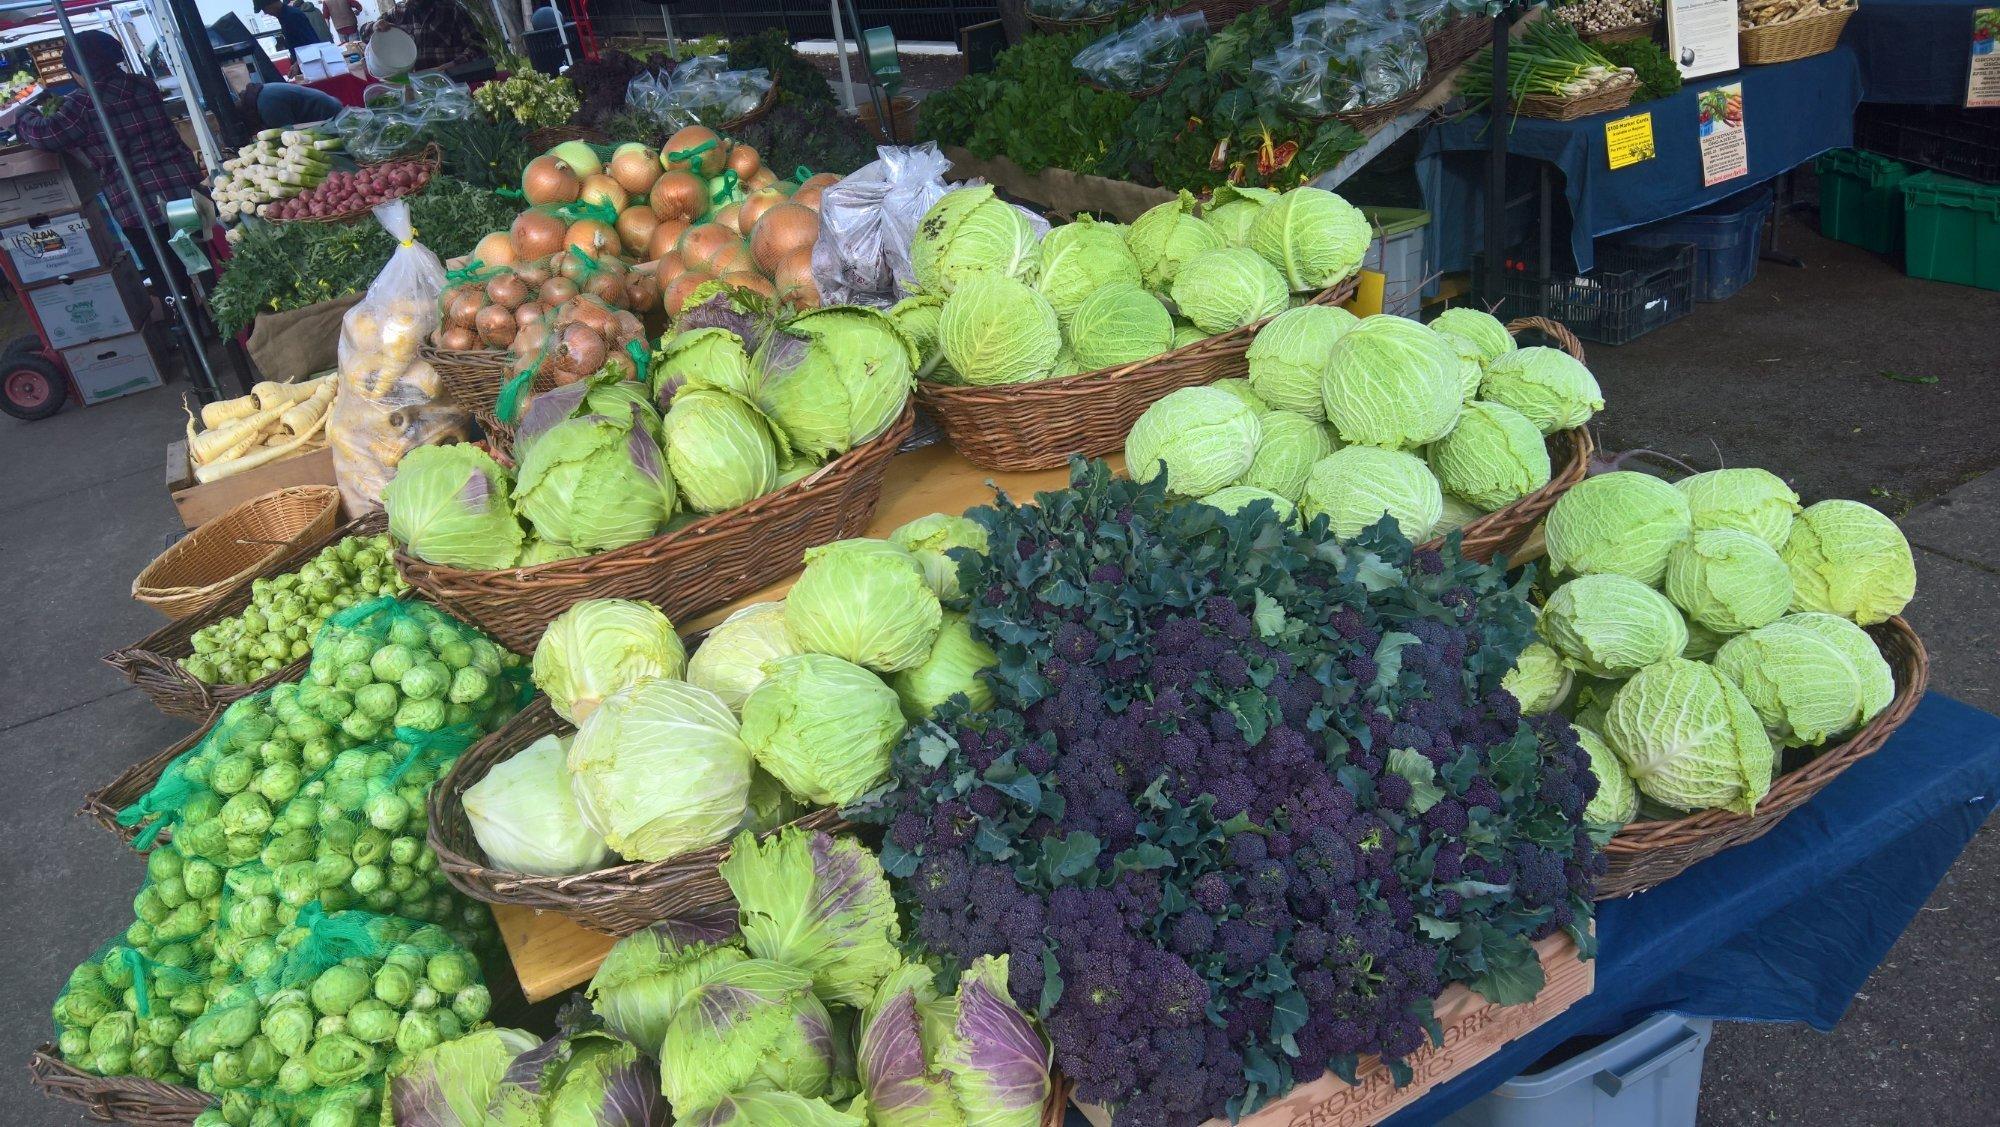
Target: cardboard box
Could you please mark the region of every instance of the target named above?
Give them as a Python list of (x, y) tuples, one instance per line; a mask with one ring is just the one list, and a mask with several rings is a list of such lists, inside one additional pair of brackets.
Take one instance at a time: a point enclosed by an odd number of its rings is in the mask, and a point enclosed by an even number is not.
[(78, 277), (62, 278), (30, 291), (28, 296), (50, 344), (60, 350), (134, 332), (146, 323), (149, 303), (135, 271), (122, 260), (111, 268)]
[(301, 79), (308, 82), (321, 80), (348, 72), (343, 50), (336, 44), (320, 43), (293, 48), (292, 55)]
[(273, 491), (297, 485), (316, 484), (338, 485), (329, 446), (276, 461), (206, 484), (197, 484), (188, 460), (185, 441), (175, 441), (167, 449), (165, 481), (185, 527), (193, 529), (245, 501)]
[(96, 271), (113, 260), (118, 252), (107, 220), (93, 204), (79, 210), (0, 226), (0, 248), (5, 251), (23, 287), (33, 287), (56, 279)]
[(60, 154), (24, 148), (0, 155), (0, 223), (14, 222), (78, 209), (83, 199), (94, 192), (94, 186), (87, 193), (65, 166)]
[(133, 333), (62, 350), (62, 357), (86, 405), (161, 386), (163, 381), (156, 353), (146, 333)]

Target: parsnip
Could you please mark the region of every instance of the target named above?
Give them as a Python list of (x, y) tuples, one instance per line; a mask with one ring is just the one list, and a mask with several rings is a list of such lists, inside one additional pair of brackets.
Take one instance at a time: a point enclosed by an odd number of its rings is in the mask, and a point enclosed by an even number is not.
[(335, 386), (330, 380), (321, 382), (315, 391), (308, 397), (295, 403), (283, 412), (281, 419), (284, 428), (293, 434), (303, 434), (311, 430), (317, 422), (323, 418), (329, 409), (335, 394)]
[(250, 450), (228, 460), (197, 467), (195, 472), (197, 481), (204, 484), (278, 460), (306, 447), (324, 430), (326, 416), (322, 415), (318, 423), (308, 432), (278, 446), (269, 446)]

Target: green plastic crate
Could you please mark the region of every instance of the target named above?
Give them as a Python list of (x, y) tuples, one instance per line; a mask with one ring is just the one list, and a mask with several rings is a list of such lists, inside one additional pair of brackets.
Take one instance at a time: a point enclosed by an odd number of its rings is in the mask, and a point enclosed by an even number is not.
[(1909, 176), (1899, 185), (1905, 202), (1906, 234), (1906, 273), (1912, 276), (2000, 291), (2000, 186), (1987, 186), (1933, 172)]
[(1901, 248), (1905, 215), (1900, 185), (1913, 171), (1901, 162), (1860, 150), (1835, 150), (1822, 155), (1814, 165), (1819, 177), (1820, 229), (1823, 236), (1880, 253), (1893, 254)]

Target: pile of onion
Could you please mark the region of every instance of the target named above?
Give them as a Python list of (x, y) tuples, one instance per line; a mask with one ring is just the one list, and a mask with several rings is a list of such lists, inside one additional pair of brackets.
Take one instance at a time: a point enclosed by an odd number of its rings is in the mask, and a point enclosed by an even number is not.
[(660, 287), (651, 267), (631, 267), (615, 255), (607, 254), (585, 261), (566, 247), (551, 254), (498, 266), (475, 251), (472, 258), (495, 269), (488, 276), (448, 288), (441, 296), (442, 318), (433, 342), (440, 350), (507, 349), (514, 346), (518, 332), (543, 320), (554, 310), (581, 297), (590, 297), (612, 309), (643, 314), (660, 308)]
[[(557, 307), (535, 323), (523, 326), (513, 340), (510, 370), (515, 374), (532, 369), (557, 386), (572, 383), (608, 368), (622, 379), (635, 379), (638, 373), (628, 346), (635, 341), (645, 342), (646, 333), (637, 315), (585, 294)], [(531, 385), (541, 382), (539, 378), (531, 380)]]

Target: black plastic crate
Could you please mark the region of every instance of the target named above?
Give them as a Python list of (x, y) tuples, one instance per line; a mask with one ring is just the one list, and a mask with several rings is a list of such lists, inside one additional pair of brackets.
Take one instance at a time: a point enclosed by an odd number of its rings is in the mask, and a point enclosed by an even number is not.
[(1864, 103), (1856, 111), (1854, 147), (1960, 178), (1986, 184), (2000, 183), (2000, 108), (1967, 109), (1963, 107)]
[[(1611, 345), (1623, 344), (1690, 314), (1694, 306), (1696, 249), (1687, 243), (1655, 248), (1599, 243), (1595, 252), (1595, 268), (1587, 274), (1552, 270), (1547, 278), (1538, 277), (1531, 252), (1517, 250), (1506, 259), (1500, 295), (1480, 295), (1487, 303), (1500, 302), (1495, 314), (1504, 320), (1524, 316), (1544, 316), (1558, 321), (1586, 340)], [(1475, 287), (1484, 286), (1483, 256), (1474, 255), (1472, 279)]]

